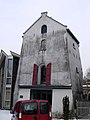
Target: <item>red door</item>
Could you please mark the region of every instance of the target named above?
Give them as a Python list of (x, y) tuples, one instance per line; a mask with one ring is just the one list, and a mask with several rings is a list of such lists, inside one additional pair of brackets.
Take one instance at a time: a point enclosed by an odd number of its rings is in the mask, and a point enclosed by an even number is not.
[[(38, 103), (36, 102), (25, 102), (21, 104), (21, 116), (19, 116), (19, 120), (39, 120), (37, 119), (38, 117)], [(20, 113), (19, 112), (19, 114), (20, 114)]]

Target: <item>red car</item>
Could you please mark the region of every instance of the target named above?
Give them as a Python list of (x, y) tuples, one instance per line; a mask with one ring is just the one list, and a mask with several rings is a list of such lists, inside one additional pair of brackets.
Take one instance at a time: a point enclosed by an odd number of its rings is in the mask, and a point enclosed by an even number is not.
[(11, 111), (12, 116), (11, 120), (51, 120), (52, 119), (51, 112), (51, 108), (47, 100), (21, 100), (23, 101), (18, 101), (15, 105), (14, 110)]

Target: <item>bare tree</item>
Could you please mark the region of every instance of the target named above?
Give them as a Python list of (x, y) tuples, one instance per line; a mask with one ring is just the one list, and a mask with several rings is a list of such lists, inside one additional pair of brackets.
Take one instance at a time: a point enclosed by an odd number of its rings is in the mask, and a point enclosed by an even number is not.
[(90, 66), (86, 71), (85, 76), (84, 77), (88, 79), (90, 79)]

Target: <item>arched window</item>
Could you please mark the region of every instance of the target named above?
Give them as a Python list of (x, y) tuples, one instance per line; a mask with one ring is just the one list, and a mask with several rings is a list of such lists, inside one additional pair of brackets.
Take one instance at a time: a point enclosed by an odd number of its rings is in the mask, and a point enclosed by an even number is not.
[(41, 42), (41, 50), (44, 50), (45, 52), (46, 48), (46, 40), (44, 38)]
[(47, 26), (45, 25), (44, 24), (41, 28), (41, 33), (44, 34), (42, 33), (47, 33)]
[(38, 77), (37, 83), (38, 85), (42, 84), (49, 85), (51, 84), (51, 63), (47, 64), (47, 65), (46, 67), (44, 63), (43, 63), (39, 65), (38, 68), (38, 72), (37, 79)]
[(46, 68), (44, 64), (41, 68), (41, 84), (45, 84), (46, 76)]

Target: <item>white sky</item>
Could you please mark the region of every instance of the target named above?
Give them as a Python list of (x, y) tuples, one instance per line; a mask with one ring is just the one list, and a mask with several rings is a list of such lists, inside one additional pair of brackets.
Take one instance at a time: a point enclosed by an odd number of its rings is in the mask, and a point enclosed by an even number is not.
[(89, 69), (90, 65), (90, 34), (90, 0), (0, 0), (0, 51), (1, 49), (3, 50), (8, 54), (10, 54), (10, 50), (19, 54), (20, 54), (22, 42), (22, 36), (24, 31), (29, 27), (41, 16), (41, 12), (43, 12), (47, 11), (49, 16), (62, 23), (63, 24), (68, 26), (68, 27), (73, 33), (80, 42), (80, 53), (83, 70), (84, 73), (88, 67)]

